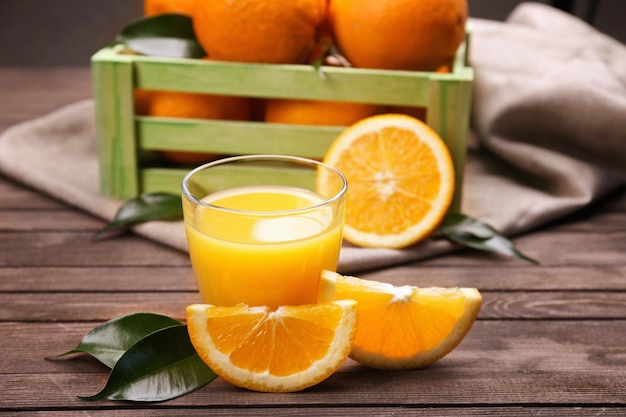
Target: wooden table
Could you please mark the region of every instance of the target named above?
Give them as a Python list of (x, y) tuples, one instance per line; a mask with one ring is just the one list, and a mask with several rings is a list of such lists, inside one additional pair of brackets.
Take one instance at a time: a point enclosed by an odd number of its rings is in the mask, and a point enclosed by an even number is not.
[[(107, 380), (107, 368), (87, 356), (52, 362), (44, 357), (73, 348), (87, 331), (103, 322), (126, 313), (144, 311), (160, 313), (182, 319), (186, 305), (199, 300), (187, 255), (132, 234), (94, 244), (89, 239), (104, 222), (0, 175), (0, 412), (16, 415), (179, 416), (203, 415), (264, 416), (318, 415), (323, 416), (350, 416), (553, 415), (557, 416), (626, 415), (626, 190), (617, 192), (587, 210), (515, 240), (521, 250), (542, 262), (536, 267), (522, 261), (467, 251), (414, 264), (363, 273), (362, 277), (423, 286), (474, 286), (480, 289), (485, 300), (477, 322), (463, 342), (452, 353), (429, 368), (410, 372), (375, 372), (348, 361), (334, 376), (312, 389), (296, 394), (261, 394), (238, 389), (219, 379), (195, 393), (165, 403), (85, 402), (75, 396), (97, 393)], [(91, 96), (88, 69), (16, 69), (0, 68), (0, 133), (12, 124), (53, 111), (61, 106)]]

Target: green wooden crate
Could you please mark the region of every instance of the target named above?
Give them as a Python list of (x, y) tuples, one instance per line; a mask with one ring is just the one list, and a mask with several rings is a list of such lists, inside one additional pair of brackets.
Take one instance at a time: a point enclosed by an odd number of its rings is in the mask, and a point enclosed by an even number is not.
[[(427, 124), (440, 134), (449, 147), (455, 165), (457, 185), (454, 206), (460, 206), (469, 122), (473, 72), (467, 63), (469, 36), (459, 49), (451, 73), (377, 70), (330, 67), (322, 67), (323, 76), (308, 65), (247, 64), (193, 59), (177, 59), (132, 55), (110, 47), (103, 48), (92, 57), (92, 68), (98, 140), (101, 195), (125, 199), (147, 192), (161, 191), (179, 193), (182, 178), (189, 168), (160, 164), (149, 155), (155, 150), (195, 151), (232, 155), (266, 153), (322, 158), (331, 143), (344, 128), (339, 127), (287, 125), (258, 122), (242, 122), (137, 116), (134, 112), (133, 89), (164, 90), (266, 98), (295, 98), (358, 102), (386, 105), (422, 106), (427, 108)], [(280, 172), (275, 172), (276, 177), (286, 177)]]

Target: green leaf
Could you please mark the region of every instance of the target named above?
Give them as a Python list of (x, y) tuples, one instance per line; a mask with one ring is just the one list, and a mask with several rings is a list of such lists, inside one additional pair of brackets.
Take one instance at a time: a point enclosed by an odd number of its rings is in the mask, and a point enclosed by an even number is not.
[(146, 55), (177, 58), (200, 58), (206, 55), (196, 38), (193, 28), (192, 19), (188, 16), (180, 14), (162, 14), (154, 16), (143, 18), (130, 23), (122, 29), (116, 40), (122, 43), (135, 52)]
[(321, 46), (318, 56), (313, 60), (312, 64), (311, 64), (314, 70), (318, 75), (322, 79), (326, 79), (326, 76), (322, 69), (326, 55), (330, 49), (330, 44), (324, 42)]
[(204, 386), (216, 378), (216, 374), (200, 359), (189, 339), (186, 325), (162, 329), (147, 336), (134, 345), (121, 357), (112, 370), (106, 385), (100, 392), (92, 396), (80, 396), (79, 398), (89, 401), (106, 400), (124, 400), (150, 402), (169, 400), (194, 391)]
[(182, 219), (182, 201), (179, 195), (164, 193), (147, 193), (126, 201), (118, 210), (113, 220), (106, 226), (100, 230), (94, 235), (93, 240), (97, 240), (105, 234), (111, 231), (122, 229), (138, 223), (156, 220), (178, 220)]
[(148, 335), (156, 331), (173, 326), (182, 326), (181, 322), (166, 316), (149, 313), (134, 313), (110, 320), (96, 327), (86, 334), (76, 348), (50, 358), (58, 357), (74, 353), (88, 353), (110, 368), (113, 368), (121, 356), (133, 345)]
[(480, 250), (494, 252), (518, 258), (534, 264), (539, 264), (539, 262), (527, 256), (518, 250), (512, 242), (491, 226), (478, 220), (458, 212), (449, 212), (440, 226), (438, 230), (448, 239), (459, 244)]

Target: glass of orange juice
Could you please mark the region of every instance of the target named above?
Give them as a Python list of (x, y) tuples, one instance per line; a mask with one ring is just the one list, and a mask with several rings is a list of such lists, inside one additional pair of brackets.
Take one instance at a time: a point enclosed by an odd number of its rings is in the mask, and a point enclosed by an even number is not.
[[(336, 270), (343, 234), (345, 196), (347, 185), (345, 177), (336, 169), (317, 161), (298, 157), (275, 155), (252, 155), (220, 159), (198, 167), (188, 173), (182, 183), (184, 220), (190, 257), (202, 299), (206, 304), (227, 305), (242, 303), (250, 305), (265, 305), (276, 308), (282, 305), (296, 305), (316, 303), (318, 283), (322, 269)], [(316, 192), (316, 178), (320, 170), (327, 170), (335, 185), (327, 196)]]

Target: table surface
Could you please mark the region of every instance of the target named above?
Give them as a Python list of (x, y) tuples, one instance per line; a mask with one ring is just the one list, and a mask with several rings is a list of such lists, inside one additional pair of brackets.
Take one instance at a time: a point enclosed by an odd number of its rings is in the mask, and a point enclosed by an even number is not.
[[(537, 267), (519, 260), (472, 251), (464, 251), (434, 259), (360, 274), (361, 277), (421, 286), (477, 286), (485, 299), (477, 321), (463, 342), (454, 351), (430, 367), (418, 371), (384, 372), (372, 371), (348, 360), (338, 372), (322, 383), (301, 393), (269, 394), (244, 391), (218, 379), (192, 394), (163, 403), (85, 402), (76, 397), (97, 393), (107, 381), (107, 368), (87, 356), (51, 361), (44, 357), (73, 348), (85, 333), (102, 322), (124, 314), (142, 311), (159, 313), (182, 319), (185, 306), (199, 300), (187, 255), (132, 234), (92, 244), (90, 238), (105, 222), (0, 175), (0, 413), (19, 415), (113, 415), (117, 416), (180, 415), (363, 416), (538, 415), (626, 415), (626, 190), (618, 191), (581, 212), (514, 240), (521, 250), (542, 263)], [(44, 114), (91, 95), (89, 69), (36, 69), (0, 68), (0, 132), (15, 124)]]

